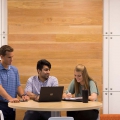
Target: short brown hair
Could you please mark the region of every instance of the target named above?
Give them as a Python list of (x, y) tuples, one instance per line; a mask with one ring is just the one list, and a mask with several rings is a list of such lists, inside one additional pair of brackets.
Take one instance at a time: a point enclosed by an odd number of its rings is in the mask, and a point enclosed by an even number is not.
[(2, 47), (1, 45), (0, 51), (0, 55), (5, 56), (6, 54), (6, 52), (13, 52), (14, 50), (11, 46), (7, 45), (3, 45)]

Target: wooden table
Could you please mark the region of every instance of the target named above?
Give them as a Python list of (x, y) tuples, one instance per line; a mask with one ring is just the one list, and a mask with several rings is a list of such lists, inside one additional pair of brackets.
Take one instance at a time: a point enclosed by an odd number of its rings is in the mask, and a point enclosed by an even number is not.
[(100, 109), (98, 108), (102, 107), (102, 103), (95, 101), (89, 101), (88, 103), (78, 102), (63, 101), (59, 102), (36, 102), (32, 100), (27, 101), (29, 102), (12, 103), (8, 103), (8, 106), (12, 108), (19, 109), (27, 110), (42, 111), (51, 111), (51, 116), (54, 117), (61, 116), (60, 111), (74, 111), (85, 110), (96, 109)]
[(74, 111), (83, 110), (98, 109), (101, 107), (102, 107), (102, 103), (95, 101), (89, 101), (88, 103), (78, 102), (65, 101), (57, 102), (36, 102), (32, 100), (27, 101), (29, 102), (12, 103), (8, 103), (8, 106), (12, 108), (19, 109), (28, 110), (43, 111)]

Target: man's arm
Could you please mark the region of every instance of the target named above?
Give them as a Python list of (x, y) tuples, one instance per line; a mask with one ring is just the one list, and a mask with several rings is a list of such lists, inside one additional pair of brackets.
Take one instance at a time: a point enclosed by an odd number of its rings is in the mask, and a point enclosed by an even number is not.
[(27, 82), (26, 84), (25, 91), (26, 95), (27, 93), (27, 97), (28, 95), (30, 99), (37, 101), (38, 97), (38, 95), (33, 93), (32, 90), (33, 84), (32, 80), (33, 82), (33, 77), (30, 77)]
[(28, 91), (28, 92), (25, 93), (30, 97), (30, 99), (37, 101), (39, 100), (39, 95), (37, 95), (33, 93)]
[(20, 101), (16, 98), (12, 98), (6, 91), (2, 86), (1, 84), (0, 87), (0, 95), (4, 98), (10, 102), (18, 102)]
[(20, 96), (24, 95), (24, 91), (22, 87), (20, 86), (22, 85), (18, 86), (17, 91), (19, 97), (22, 97)]
[(53, 77), (53, 82), (52, 86), (58, 86), (58, 79), (55, 77)]
[(27, 94), (25, 94), (23, 89), (21, 85), (19, 86), (18, 86), (17, 90), (18, 96), (22, 98), (24, 100), (29, 100), (29, 98)]

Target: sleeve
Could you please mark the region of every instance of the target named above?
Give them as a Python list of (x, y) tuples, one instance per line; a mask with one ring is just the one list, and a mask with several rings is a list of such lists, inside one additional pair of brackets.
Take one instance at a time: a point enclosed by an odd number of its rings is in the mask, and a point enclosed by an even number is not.
[(97, 87), (94, 81), (91, 80), (90, 83), (90, 91), (91, 95), (93, 93), (95, 93), (99, 95), (99, 92)]
[(53, 81), (52, 86), (58, 86), (58, 79), (55, 77), (53, 77)]
[(17, 87), (21, 85), (20, 82), (19, 73), (17, 69), (16, 73), (17, 72), (16, 76), (17, 78)]
[(32, 77), (30, 77), (27, 82), (26, 85), (25, 90), (25, 94), (27, 91), (32, 92)]
[[(75, 82), (74, 84), (74, 79), (73, 79), (70, 84), (68, 88), (68, 92), (71, 92), (69, 93), (74, 94), (75, 92), (75, 84), (74, 86)], [(66, 92), (67, 92), (67, 91), (66, 90)]]

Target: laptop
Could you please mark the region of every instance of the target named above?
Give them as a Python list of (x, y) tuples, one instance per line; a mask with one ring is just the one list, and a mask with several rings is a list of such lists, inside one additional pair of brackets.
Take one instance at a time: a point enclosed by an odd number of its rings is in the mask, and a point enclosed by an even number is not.
[(54, 86), (50, 87), (41, 87), (40, 94), (39, 102), (57, 102), (62, 100), (62, 97), (64, 86)]

